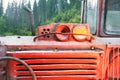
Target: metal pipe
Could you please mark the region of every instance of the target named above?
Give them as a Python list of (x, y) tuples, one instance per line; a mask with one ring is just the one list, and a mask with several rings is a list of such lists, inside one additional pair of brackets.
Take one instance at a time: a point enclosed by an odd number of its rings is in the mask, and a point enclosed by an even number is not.
[(63, 33), (51, 32), (52, 33), (48, 33), (36, 36), (37, 37), (34, 37), (33, 41), (35, 42), (37, 38), (42, 37), (46, 35), (56, 34), (67, 35), (77, 35), (90, 36), (93, 40), (94, 38), (95, 37), (89, 34), (79, 34), (67, 33)]
[(32, 76), (32, 80), (37, 80), (36, 76), (34, 72), (29, 66), (29, 65), (22, 60), (21, 60), (17, 58), (11, 57), (5, 56), (7, 57), (0, 57), (0, 61), (3, 60), (13, 60), (19, 62), (25, 66), (29, 71)]

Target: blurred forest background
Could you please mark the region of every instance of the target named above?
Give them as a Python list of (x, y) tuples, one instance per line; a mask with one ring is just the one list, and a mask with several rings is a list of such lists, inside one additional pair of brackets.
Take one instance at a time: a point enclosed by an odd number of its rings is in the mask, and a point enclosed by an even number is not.
[(80, 23), (80, 14), (81, 4), (81, 0), (34, 0), (34, 3), (30, 3), (32, 2), (30, 1), (29, 0), (27, 4), (23, 4), (26, 3), (26, 0), (20, 0), (22, 1), (18, 3), (17, 0), (13, 0), (13, 1), (8, 3), (8, 7), (7, 7), (6, 11), (4, 11), (3, 0), (0, 0), (0, 35), (4, 36), (19, 35), (31, 35), (30, 24), (30, 19), (28, 14), (23, 8), (23, 6), (27, 6), (33, 11), (35, 24), (36, 30), (37, 33), (37, 28), (38, 26), (47, 24), (52, 23), (58, 23), (56, 22), (63, 23)]

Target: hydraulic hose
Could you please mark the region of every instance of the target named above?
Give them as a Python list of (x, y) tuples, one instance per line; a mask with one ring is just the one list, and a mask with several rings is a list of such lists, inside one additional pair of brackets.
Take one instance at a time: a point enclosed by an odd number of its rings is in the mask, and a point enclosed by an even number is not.
[(0, 57), (0, 61), (3, 60), (13, 60), (18, 62), (24, 65), (29, 71), (32, 76), (32, 80), (37, 80), (36, 76), (34, 72), (29, 66), (29, 65), (22, 60), (17, 58), (11, 57), (6, 57), (8, 56), (4, 57)]

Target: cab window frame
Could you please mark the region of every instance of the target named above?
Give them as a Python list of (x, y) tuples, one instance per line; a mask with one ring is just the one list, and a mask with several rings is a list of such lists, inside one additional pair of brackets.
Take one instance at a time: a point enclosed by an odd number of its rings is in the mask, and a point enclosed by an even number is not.
[(120, 32), (111, 32), (113, 31), (110, 32), (106, 30), (106, 26), (107, 28), (106, 23), (108, 10), (108, 1), (110, 0), (105, 0), (104, 3), (104, 12), (102, 22), (103, 22), (102, 25), (103, 26), (102, 30), (104, 34), (111, 36), (120, 36)]

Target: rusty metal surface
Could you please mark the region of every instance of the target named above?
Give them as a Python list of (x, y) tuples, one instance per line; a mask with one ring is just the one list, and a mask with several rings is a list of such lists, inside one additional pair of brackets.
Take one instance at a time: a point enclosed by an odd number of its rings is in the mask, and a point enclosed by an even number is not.
[[(100, 66), (98, 65), (100, 61), (102, 50), (101, 52), (97, 52), (93, 50), (74, 50), (76, 51), (68, 50), (54, 51), (50, 50), (46, 51), (44, 50), (40, 50), (42, 51), (11, 51), (6, 53), (10, 56), (11, 56), (19, 58), (25, 61), (34, 71), (37, 76), (38, 80), (53, 80), (57, 79), (62, 80), (73, 80), (73, 79), (77, 80), (98, 79), (100, 76), (100, 72), (99, 68)], [(8, 72), (15, 78), (19, 80), (24, 80), (26, 79), (31, 80), (30, 74), (29, 73), (25, 67), (19, 63), (14, 61), (11, 61), (7, 64), (9, 64)], [(14, 77), (15, 76), (17, 77)]]
[[(87, 63), (91, 64), (97, 64), (94, 62), (99, 62), (98, 66), (101, 66), (102, 64), (102, 70), (98, 70), (97, 72), (98, 74), (99, 72), (99, 77), (101, 77), (103, 79), (107, 77), (107, 79), (110, 78), (106, 76), (107, 70), (109, 73), (107, 66), (108, 68), (108, 63), (110, 51), (112, 50), (112, 47), (116, 47), (119, 48), (119, 44), (118, 43), (120, 40), (119, 38), (103, 38), (95, 37), (95, 40), (92, 42), (80, 42), (70, 41), (66, 42), (50, 41), (45, 41), (33, 42), (33, 37), (30, 36), (18, 38), (17, 36), (11, 37), (7, 36), (9, 37), (4, 37), (0, 38), (1, 42), (7, 45), (8, 50), (10, 50), (10, 53), (8, 51), (8, 54), (13, 54), (12, 56), (15, 55), (17, 55), (13, 57), (20, 57), (18, 58), (28, 59), (24, 61), (31, 65), (31, 67), (37, 71), (34, 72), (38, 75), (38, 79), (46, 79), (48, 80), (48, 76), (47, 75), (49, 74), (51, 78), (50, 80), (53, 79), (62, 79), (62, 77), (67, 80), (68, 79), (83, 79), (83, 76), (79, 76), (75, 77), (76, 76), (68, 76), (70, 77), (62, 76), (57, 76), (56, 78), (55, 74), (60, 74), (58, 75), (65, 74), (69, 74), (69, 75), (73, 74), (77, 75), (83, 73), (85, 74), (83, 75), (89, 74), (89, 71), (73, 70), (65, 71), (64, 70), (60, 72), (55, 70), (54, 70), (51, 72), (47, 71), (48, 67), (45, 66), (50, 66), (49, 69), (58, 69), (59, 67), (63, 69), (67, 69), (65, 68), (71, 69), (72, 66), (75, 69), (81, 68), (79, 66), (79, 64)], [(23, 71), (21, 70), (26, 70), (24, 67), (20, 66), (16, 67), (16, 70), (21, 71), (13, 74), (13, 71), (10, 71), (11, 75), (18, 75), (17, 79), (18, 78), (21, 80), (25, 80), (25, 76), (21, 78), (22, 74), (25, 75), (30, 76), (28, 75), (30, 74), (26, 71), (20, 72)], [(90, 54), (93, 52), (95, 57), (96, 53), (101, 53), (103, 54), (99, 54), (102, 56), (100, 60), (100, 63), (99, 61), (89, 60), (85, 60), (77, 59), (81, 57), (82, 58), (88, 57), (88, 59), (92, 56), (93, 58), (93, 55)], [(95, 66), (93, 65), (82, 65), (81, 69), (82, 68), (95, 68)], [(114, 68), (115, 71), (114, 75), (112, 76), (116, 76), (118, 75), (116, 72), (117, 71), (119, 66), (115, 67), (117, 68)], [(9, 64), (13, 67), (11, 68), (14, 68), (15, 65), (19, 65), (18, 63), (12, 62), (14, 64)], [(110, 67), (110, 76), (114, 73), (111, 71), (113, 68), (113, 67)], [(56, 64), (58, 65), (37, 65), (40, 64)], [(43, 71), (37, 72), (41, 69), (45, 70), (45, 72)], [(90, 73), (97, 73), (93, 71), (92, 71), (91, 69)], [(84, 54), (80, 55), (78, 54), (82, 52)], [(30, 64), (37, 64), (34, 66), (33, 66)], [(34, 55), (34, 57), (31, 62), (31, 59)], [(60, 64), (66, 64), (66, 66), (62, 65)], [(15, 51), (13, 50), (18, 50), (20, 51)], [(114, 64), (114, 65), (118, 65), (117, 64), (118, 63)], [(27, 50), (28, 51), (23, 51), (23, 50)], [(116, 62), (116, 60), (112, 61), (115, 62)], [(113, 65), (112, 62), (110, 65)], [(45, 75), (41, 75), (41, 73), (43, 74)], [(88, 77), (87, 75), (86, 80)], [(29, 79), (31, 77), (28, 77), (28, 78)], [(12, 50), (14, 51), (12, 52), (11, 50)], [(89, 55), (86, 54), (89, 53)], [(14, 69), (10, 69), (13, 70), (15, 70)], [(69, 53), (70, 55), (67, 54)], [(45, 59), (48, 58), (50, 59)], [(110, 50), (109, 48), (110, 46)], [(107, 53), (106, 51), (107, 49)], [(39, 53), (39, 57), (38, 55)], [(72, 54), (73, 53), (75, 54)], [(74, 58), (76, 59), (73, 59)], [(117, 59), (118, 61), (118, 58)], [(74, 72), (71, 72), (72, 71)], [(93, 77), (92, 78), (93, 80)]]
[[(72, 73), (70, 69), (70, 71), (64, 71), (64, 70), (59, 73), (60, 72), (55, 70), (52, 72), (50, 72), (46, 70), (45, 72), (43, 71), (37, 72), (40, 70), (38, 69), (43, 69), (43, 68), (47, 69), (47, 67), (45, 67), (50, 65), (39, 66), (38, 65), (41, 61), (41, 64), (57, 64), (59, 65), (51, 65), (49, 69), (58, 69), (58, 66), (62, 68), (65, 67), (69, 69), (72, 67), (76, 69), (78, 69), (78, 64), (82, 64), (82, 62), (85, 63), (89, 63), (89, 60), (83, 60), (79, 59), (78, 61), (78, 55), (84, 57), (90, 57), (90, 55), (86, 56), (88, 55), (85, 53), (94, 53), (94, 57), (96, 53), (101, 53), (103, 54), (99, 54), (103, 57), (99, 60), (101, 61), (98, 66), (101, 66), (102, 64), (102, 70), (98, 70), (99, 74), (99, 76), (103, 79), (107, 76), (104, 76), (109, 74), (106, 74), (108, 65), (107, 63), (108, 63), (110, 51), (113, 49), (108, 47), (117, 47), (118, 49), (119, 45), (118, 43), (120, 40), (119, 38), (103, 38), (95, 37), (95, 40), (92, 42), (80, 42), (70, 41), (66, 42), (48, 41), (42, 41), (44, 40), (37, 42), (33, 42), (33, 38), (35, 38), (30, 36), (18, 38), (19, 37), (15, 36), (13, 37), (4, 37), (0, 38), (1, 42), (3, 42), (6, 46), (7, 44), (8, 49), (13, 50), (13, 54), (17, 56), (13, 56), (15, 57), (24, 58), (24, 59), (28, 59), (34, 56), (35, 59), (31, 59), (34, 61), (28, 60), (24, 60), (31, 65), (32, 64), (36, 64), (36, 66), (30, 66), (37, 71), (34, 72), (38, 75), (39, 80), (40, 79), (48, 79), (48, 77), (41, 75), (41, 73), (45, 75), (46, 73), (46, 75), (51, 73), (51, 79), (55, 79), (56, 76), (52, 76), (55, 74), (60, 74), (58, 75), (64, 74), (75, 74), (77, 75), (82, 73), (83, 72), (86, 74), (88, 74), (88, 72), (81, 71), (71, 70), (74, 72)], [(29, 76), (29, 74), (27, 71), (23, 71), (22, 73), (21, 71), (14, 74), (14, 75), (16, 74), (20, 76), (23, 74)], [(21, 69), (25, 70), (25, 68), (20, 66), (15, 68), (17, 69), (15, 70), (21, 70)], [(82, 65), (87, 68), (88, 67), (94, 68), (94, 64), (93, 66), (90, 66)], [(90, 61), (90, 65), (92, 62), (92, 64), (96, 62), (97, 61), (91, 60)], [(75, 54), (69, 55), (65, 53), (70, 53), (72, 52)], [(69, 76), (69, 78), (64, 76), (66, 80), (71, 78), (71, 76)], [(61, 76), (57, 76), (57, 79), (61, 79)], [(86, 52), (80, 55), (78, 54), (81, 52)], [(113, 76), (119, 75), (115, 72)], [(90, 73), (95, 73), (94, 71), (90, 71)], [(79, 79), (74, 76), (73, 79)], [(76, 56), (76, 59), (72, 60), (75, 56)], [(67, 66), (61, 65), (59, 64), (67, 64), (65, 65)], [(50, 59), (47, 60), (45, 59), (49, 57)], [(114, 70), (116, 71), (119, 70), (115, 68)], [(12, 70), (11, 72), (11, 76), (13, 74)], [(20, 80), (22, 80), (26, 79), (22, 77), (22, 79)], [(40, 54), (40, 57), (37, 55), (36, 54)], [(114, 67), (110, 67), (111, 68), (110, 70), (114, 69), (112, 68)], [(110, 73), (112, 76), (113, 72), (110, 71), (112, 73)], [(28, 50), (26, 51), (20, 51), (22, 50)], [(12, 64), (11, 66), (15, 65), (16, 64)], [(20, 50), (18, 51), (14, 51), (15, 50)], [(116, 63), (116, 60), (112, 61), (114, 62), (115, 61)], [(113, 65), (112, 63), (109, 65)], [(55, 58), (56, 56), (56, 59), (52, 59)], [(117, 65), (117, 64), (118, 63), (114, 64)], [(82, 76), (77, 76), (80, 77)], [(107, 53), (106, 51), (107, 49)], [(35, 54), (33, 54), (34, 52)], [(29, 78), (31, 77), (27, 77)], [(108, 76), (107, 78), (109, 78)], [(82, 77), (81, 79), (83, 79)], [(11, 52), (12, 54), (12, 51)], [(61, 58), (63, 59), (60, 59)], [(76, 65), (73, 65), (74, 64)], [(43, 77), (40, 77), (41, 76)]]
[[(100, 61), (89, 60), (91, 61), (78, 59), (81, 56), (85, 58), (86, 57), (90, 58), (92, 56), (92, 57), (96, 55), (95, 54), (99, 53), (103, 53), (101, 54), (99, 54), (103, 57), (99, 60), (101, 61), (98, 66), (103, 68), (101, 69), (103, 70), (98, 70), (97, 73), (99, 73), (99, 78), (100, 76), (103, 80), (105, 77), (109, 78), (106, 73), (109, 72), (107, 68), (108, 66), (107, 62), (108, 63), (110, 52), (114, 46), (115, 47), (119, 48), (120, 39), (118, 38), (103, 38), (95, 37), (95, 40), (92, 42), (80, 42), (70, 41), (66, 42), (48, 41), (44, 41), (34, 42), (31, 40), (35, 37), (30, 37), (30, 36), (18, 38), (19, 37), (16, 36), (12, 37), (4, 37), (0, 38), (1, 42), (7, 45), (8, 49), (13, 50), (13, 52), (12, 51), (8, 52), (8, 54), (13, 53), (13, 55), (17, 55), (13, 57), (17, 57), (25, 59), (28, 59), (24, 61), (31, 65), (31, 67), (37, 71), (34, 72), (38, 75), (38, 79), (44, 78), (43, 79), (43, 80), (49, 78), (45, 75), (50, 75), (51, 79), (55, 79), (56, 76), (52, 76), (55, 74), (59, 74), (59, 75), (63, 74), (67, 74), (69, 75), (74, 74), (79, 75), (83, 72), (86, 74), (88, 74), (88, 72), (72, 70), (68, 71), (64, 70), (60, 72), (59, 70), (55, 70), (49, 73), (48, 67), (45, 67), (50, 65), (47, 65), (37, 65), (39, 64), (58, 64), (56, 65), (51, 65), (50, 66), (49, 69), (58, 69), (59, 67), (65, 69), (70, 69), (72, 68), (77, 69), (79, 68), (79, 64), (88, 63), (97, 64), (94, 62), (98, 62)], [(16, 75), (20, 76), (16, 78), (21, 78), (21, 80), (24, 80), (26, 76), (20, 77), (23, 73), (24, 74), (28, 76), (30, 74), (26, 71), (21, 72), (23, 70), (27, 70), (24, 67), (20, 66), (19, 66), (14, 69), (19, 70), (21, 71), (14, 74), (13, 71), (9, 71), (12, 73), (11, 75)], [(95, 68), (95, 66), (93, 65), (81, 65), (85, 68)], [(83, 79), (83, 76), (76, 76), (78, 77), (74, 76), (74, 79)], [(110, 67), (110, 77), (113, 73), (112, 71), (113, 67)], [(66, 79), (66, 80), (71, 78), (71, 76), (68, 77), (64, 76), (64, 79)], [(16, 63), (15, 64), (11, 64), (11, 66), (18, 65), (20, 64)], [(63, 77), (59, 76), (57, 76), (58, 79), (62, 79)], [(113, 76), (116, 76), (119, 75), (115, 72)], [(43, 71), (38, 72), (39, 70), (43, 70), (42, 69), (47, 71), (43, 72)], [(35, 59), (32, 59), (32, 62), (30, 58), (31, 58), (34, 56)], [(97, 72), (91, 71), (89, 72), (91, 73), (95, 73)], [(95, 53), (93, 54), (95, 55), (90, 55), (90, 53)], [(37, 64), (34, 66), (33, 66), (30, 64)], [(80, 55), (78, 54), (82, 52), (83, 54)], [(62, 65), (59, 64), (66, 64), (66, 66)], [(117, 57), (117, 59), (113, 61), (113, 62), (117, 60), (119, 59)], [(117, 71), (116, 67), (113, 68), (115, 68), (115, 71)], [(26, 51), (20, 51), (22, 50), (28, 50)], [(69, 53), (71, 55), (69, 55), (65, 53)], [(120, 62), (118, 62), (114, 65), (116, 65)], [(18, 51), (14, 51), (15, 50), (20, 50)], [(41, 73), (44, 74), (44, 75), (41, 75)], [(85, 54), (89, 54), (88, 56)], [(112, 63), (109, 65), (113, 65)], [(86, 80), (88, 77), (87, 75)], [(38, 55), (39, 53), (39, 57)], [(29, 78), (31, 77), (27, 77)], [(13, 42), (15, 43), (12, 43)], [(46, 59), (47, 58), (49, 59)]]

